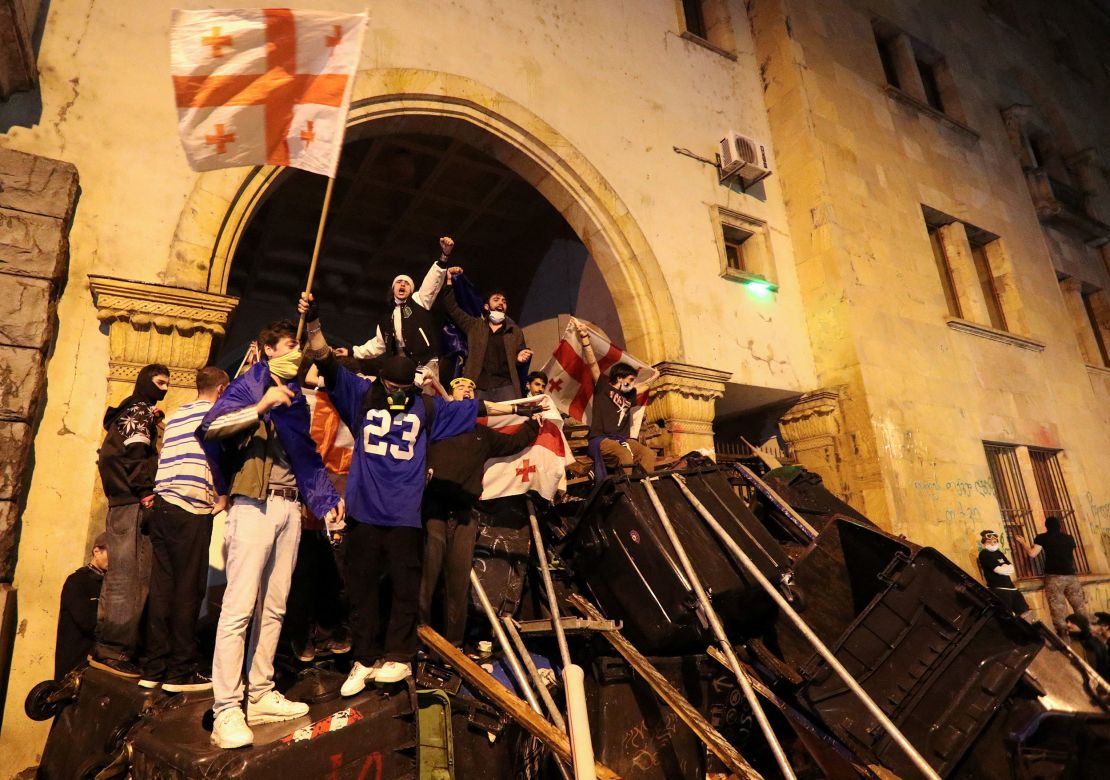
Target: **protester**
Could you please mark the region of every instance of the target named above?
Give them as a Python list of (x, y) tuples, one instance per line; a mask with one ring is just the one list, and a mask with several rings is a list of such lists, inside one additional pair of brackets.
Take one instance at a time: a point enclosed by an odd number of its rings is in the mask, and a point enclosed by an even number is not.
[(595, 464), (595, 476), (599, 481), (606, 476), (606, 462), (626, 470), (637, 464), (647, 473), (654, 471), (656, 457), (655, 452), (631, 436), (632, 420), (637, 404), (637, 392), (634, 384), (638, 371), (627, 363), (617, 363), (611, 367), (607, 377), (602, 376), (590, 342), (589, 329), (582, 325), (577, 326), (578, 335), (595, 383), (590, 430), (589, 448)]
[(547, 386), (549, 379), (547, 375), (544, 371), (533, 371), (527, 375), (526, 384), (527, 397), (535, 397), (545, 395), (547, 390)]
[[(274, 688), (273, 666), (300, 536), (302, 501), (317, 515), (341, 523), (345, 506), (332, 484), (311, 438), (308, 405), (295, 379), (302, 357), (295, 340), (297, 325), (286, 319), (266, 325), (257, 338), (263, 359), (231, 383), (204, 418), (196, 434), (204, 439), (218, 493), (228, 493), (231, 503), (225, 526), (225, 561), (227, 584), (217, 631), (213, 665), (214, 725), (210, 741), (222, 749), (252, 745), (254, 735), (248, 725), (289, 720), (306, 714), (309, 706), (288, 700)], [(250, 659), (246, 719), (242, 710), (244, 653)], [(252, 613), (255, 617), (248, 648), (246, 641)]]
[(1105, 679), (1110, 681), (1110, 613), (1100, 611), (1095, 612), (1091, 624), (1091, 633), (1096, 640), (1101, 643), (1103, 652), (1103, 666), (1095, 670)]
[(97, 621), (98, 606), (104, 575), (109, 565), (109, 557), (106, 533), (100, 533), (94, 541), (88, 563), (68, 576), (62, 587), (56, 641), (54, 679), (60, 679), (84, 662), (93, 646)]
[(506, 316), (507, 300), (502, 292), (494, 291), (487, 296), (482, 317), (470, 316), (459, 306), (453, 287), (456, 273), (453, 268), (447, 277), (448, 288), (444, 297), (444, 305), (449, 316), (466, 333), (468, 354), (461, 375), (475, 383), (478, 398), (484, 400), (507, 401), (521, 396), (516, 365), (527, 366), (533, 354), (526, 344), (523, 331), (514, 321)]
[[(420, 587), (419, 622), (431, 624), (433, 598), (442, 571), (443, 575), (443, 636), (457, 646), (462, 646), (466, 622), (470, 575), (479, 523), (472, 510), (482, 492), (483, 467), (488, 459), (512, 455), (529, 446), (540, 432), (540, 422), (530, 418), (513, 433), (504, 433), (479, 424), (467, 432), (435, 442), (429, 447), (428, 464), (431, 476), (424, 493), (423, 512), (425, 532), (423, 571)], [(451, 383), (453, 401), (472, 400), (475, 395), (474, 382), (460, 376)]]
[[(448, 272), (447, 262), (454, 248), (454, 240), (443, 236), (439, 241), (441, 252), (439, 259), (428, 271), (419, 289), (414, 292), (415, 284), (410, 276), (402, 274), (396, 276), (391, 285), (391, 306), (379, 321), (373, 338), (363, 344), (354, 346), (351, 353), (356, 359), (366, 359), (384, 356), (403, 355), (411, 358), (417, 363), (420, 374), (428, 373), (434, 375), (438, 372), (439, 343), (437, 325), (430, 311), (442, 287)], [(449, 270), (457, 272), (463, 269), (455, 267)]]
[(998, 532), (989, 529), (981, 531), (981, 549), (978, 556), (978, 561), (987, 586), (1002, 602), (1006, 607), (1019, 616), (1025, 616), (1030, 610), (1026, 600), (1013, 583), (1014, 566), (1000, 548)]
[[(347, 588), (351, 606), (352, 654), (355, 663), (340, 692), (346, 697), (360, 692), (371, 679), (383, 683), (398, 682), (411, 675), (411, 659), (416, 649), (416, 630), (422, 562), (420, 505), (424, 486), (428, 444), (472, 430), (479, 414), (505, 414), (514, 412), (514, 406), (465, 400), (448, 403), (442, 397), (421, 395), (414, 386), (417, 365), (404, 355), (387, 359), (374, 382), (345, 369), (332, 355), (321, 330), (318, 312), (311, 295), (303, 294), (298, 308), (306, 319), (311, 355), (329, 390), (329, 396), (358, 445), (355, 449), (347, 484), (350, 518), (346, 538)], [(392, 584), (391, 606), (383, 644), (379, 637), (380, 605), (378, 598), (381, 572), (387, 572)]]
[(139, 639), (141, 617), (147, 600), (151, 560), (150, 541), (143, 528), (146, 513), (153, 505), (157, 457), (158, 427), (163, 414), (155, 405), (164, 398), (169, 386), (170, 372), (165, 365), (150, 364), (140, 370), (132, 393), (118, 406), (107, 408), (104, 419), (105, 438), (99, 451), (98, 468), (108, 507), (106, 524), (113, 564), (105, 574), (99, 602), (95, 644), (89, 659), (90, 665), (124, 677), (139, 678), (140, 670), (134, 663)]
[(1107, 649), (1105, 644), (1092, 635), (1088, 616), (1076, 613), (1066, 615), (1065, 624), (1068, 636), (1073, 640), (1073, 647), (1100, 676), (1106, 667)]
[(227, 496), (217, 495), (205, 453), (195, 435), (196, 429), (230, 381), (226, 372), (216, 367), (205, 367), (196, 372), (196, 400), (182, 406), (167, 419), (154, 489), (155, 497), (149, 523), (149, 533), (153, 556), (147, 612), (141, 686), (151, 688), (161, 685), (166, 692), (206, 690), (212, 686), (210, 678), (201, 673), (195, 633), (200, 606), (205, 594), (213, 515), (225, 509)]
[(1045, 553), (1044, 570), (1044, 590), (1054, 628), (1059, 636), (1066, 639), (1068, 632), (1065, 623), (1068, 605), (1077, 613), (1088, 616), (1088, 609), (1082, 586), (1077, 578), (1074, 560), (1075, 539), (1060, 529), (1060, 518), (1048, 515), (1045, 520), (1046, 531), (1036, 536), (1032, 547), (1020, 533), (1014, 536), (1032, 559)]

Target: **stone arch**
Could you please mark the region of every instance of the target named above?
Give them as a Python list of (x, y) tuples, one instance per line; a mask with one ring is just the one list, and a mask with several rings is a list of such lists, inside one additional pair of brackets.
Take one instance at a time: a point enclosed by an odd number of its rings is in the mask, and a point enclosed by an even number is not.
[[(447, 73), (408, 69), (379, 69), (360, 72), (354, 88), (347, 133), (349, 140), (406, 131), (454, 135), (494, 157), (530, 183), (561, 213), (592, 254), (612, 292), (630, 352), (650, 362), (681, 359), (682, 350), (676, 310), (658, 262), (646, 238), (619, 197), (594, 166), (564, 137), (540, 118), (512, 100), (471, 79)], [(260, 166), (245, 175), (233, 169), (202, 174), (186, 202), (173, 239), (166, 282), (225, 294), (228, 276), (238, 242), (252, 214), (272, 188), (280, 184), (284, 169)]]

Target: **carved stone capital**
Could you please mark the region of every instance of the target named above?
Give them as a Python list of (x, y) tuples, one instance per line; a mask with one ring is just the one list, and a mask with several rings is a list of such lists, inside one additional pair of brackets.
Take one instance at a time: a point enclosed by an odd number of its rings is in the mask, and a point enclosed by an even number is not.
[(224, 335), (230, 314), (238, 303), (238, 298), (164, 285), (90, 275), (89, 280), (98, 319), (108, 325), (110, 353), (109, 381), (127, 384), (133, 383), (140, 369), (149, 363), (161, 363), (171, 368), (171, 386), (191, 387), (195, 379), (195, 370), (206, 365), (214, 340)]
[(715, 415), (715, 402), (724, 395), (725, 383), (733, 376), (730, 372), (675, 362), (661, 362), (654, 367), (661, 373), (651, 388), (651, 398), (647, 414), (649, 420), (663, 420), (665, 429), (664, 446), (667, 454), (678, 455), (696, 449), (713, 450), (713, 422)]
[(820, 390), (806, 394), (779, 419), (779, 430), (784, 439), (791, 444), (795, 444), (819, 437), (835, 437), (843, 431), (843, 419), (841, 413), (839, 393), (834, 390)]

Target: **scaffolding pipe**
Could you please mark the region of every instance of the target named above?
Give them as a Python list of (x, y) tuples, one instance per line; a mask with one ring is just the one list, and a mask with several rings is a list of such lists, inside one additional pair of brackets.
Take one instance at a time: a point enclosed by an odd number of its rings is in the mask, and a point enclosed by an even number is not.
[(652, 484), (658, 477), (644, 479), (643, 484), (693, 590), (698, 602), (727, 661), (729, 668), (735, 676), (768, 744), (771, 748), (783, 777), (787, 780), (797, 780), (783, 749), (750, 682), (742, 669), (716, 612), (712, 605), (690, 560)]
[(872, 699), (815, 633), (811, 629), (771, 582), (767, 579), (753, 562), (691, 491), (681, 475), (674, 474), (675, 481), (692, 505), (737, 560), (771, 597), (845, 684), (857, 697), (922, 773), (931, 780), (940, 780), (940, 776)]

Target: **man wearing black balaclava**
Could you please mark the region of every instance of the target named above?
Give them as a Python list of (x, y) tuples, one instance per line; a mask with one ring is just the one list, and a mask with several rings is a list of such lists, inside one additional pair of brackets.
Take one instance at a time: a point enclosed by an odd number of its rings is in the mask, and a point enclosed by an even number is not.
[(104, 578), (99, 604), (95, 645), (89, 659), (91, 665), (124, 677), (139, 678), (139, 669), (133, 663), (139, 636), (139, 623), (146, 602), (151, 560), (150, 538), (142, 531), (143, 515), (153, 504), (157, 460), (158, 427), (163, 414), (156, 406), (165, 396), (169, 387), (170, 371), (165, 365), (151, 364), (140, 369), (132, 394), (117, 406), (109, 407), (104, 418), (105, 437), (98, 454), (98, 468), (108, 505), (106, 526), (113, 562)]

